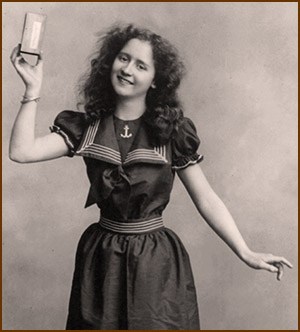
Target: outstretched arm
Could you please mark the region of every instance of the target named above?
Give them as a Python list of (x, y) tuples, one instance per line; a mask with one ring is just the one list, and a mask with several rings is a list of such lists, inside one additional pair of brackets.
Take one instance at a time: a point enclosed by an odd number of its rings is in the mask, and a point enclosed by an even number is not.
[(10, 159), (17, 162), (24, 163), (34, 162), (47, 160), (60, 157), (68, 154), (68, 148), (64, 140), (61, 136), (54, 133), (46, 135), (42, 137), (35, 137), (35, 121), (37, 109), (37, 102), (36, 98), (40, 97), (43, 74), (43, 61), (40, 55), (38, 62), (34, 67), (28, 64), (19, 52), (19, 46), (16, 46), (11, 55), (11, 61), (17, 72), (22, 79), (25, 85), (25, 90), (24, 99), (13, 126), (10, 143), (9, 152)]
[(249, 249), (237, 227), (230, 213), (222, 201), (213, 190), (204, 175), (198, 163), (188, 167), (182, 170), (178, 171), (178, 175), (186, 188), (194, 203), (199, 212), (209, 225), (228, 245), (238, 256), (242, 260), (251, 267), (257, 269), (263, 269), (272, 272), (277, 273), (277, 279), (280, 280), (283, 274), (283, 266), (285, 265), (292, 268), (292, 264), (287, 259), (270, 254), (258, 253), (254, 252)]

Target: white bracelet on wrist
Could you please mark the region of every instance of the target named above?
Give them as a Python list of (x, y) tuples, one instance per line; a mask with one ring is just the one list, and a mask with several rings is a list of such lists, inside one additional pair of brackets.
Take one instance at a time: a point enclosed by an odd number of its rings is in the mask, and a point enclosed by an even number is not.
[(21, 104), (24, 104), (34, 101), (37, 103), (40, 99), (40, 97), (29, 97), (23, 96), (23, 101), (22, 99)]

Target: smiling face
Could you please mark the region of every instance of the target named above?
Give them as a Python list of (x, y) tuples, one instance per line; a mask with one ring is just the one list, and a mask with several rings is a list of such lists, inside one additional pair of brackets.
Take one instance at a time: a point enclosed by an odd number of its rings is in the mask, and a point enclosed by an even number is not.
[(155, 70), (152, 49), (151, 45), (149, 42), (137, 39), (131, 39), (124, 46), (114, 61), (111, 72), (111, 79), (112, 85), (117, 95), (122, 98), (145, 98), (148, 90), (151, 88), (155, 87), (154, 82)]

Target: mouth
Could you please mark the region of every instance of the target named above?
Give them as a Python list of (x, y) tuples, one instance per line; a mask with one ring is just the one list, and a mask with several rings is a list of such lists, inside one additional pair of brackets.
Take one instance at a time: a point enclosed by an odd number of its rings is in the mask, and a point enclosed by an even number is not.
[(133, 82), (127, 79), (120, 75), (117, 75), (118, 80), (121, 84), (126, 85), (133, 85)]

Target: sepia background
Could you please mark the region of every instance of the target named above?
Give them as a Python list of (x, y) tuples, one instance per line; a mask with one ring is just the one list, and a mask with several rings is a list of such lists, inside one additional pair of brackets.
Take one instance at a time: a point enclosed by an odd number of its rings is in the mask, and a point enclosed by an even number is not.
[(297, 40), (298, 36), (297, 3), (158, 3), (49, 3), (3, 3), (2, 4), (3, 24), (2, 62), (3, 78), (3, 275), (3, 329), (18, 330), (31, 330), (64, 329), (72, 277), (76, 247), (79, 237), (88, 225), (98, 220), (99, 214), (97, 207), (83, 208), (89, 186), (83, 161), (78, 157), (24, 165), (14, 163), (8, 159), (9, 135), (25, 89), (9, 60), (11, 50), (20, 42), (25, 12), (44, 13), (48, 16), (44, 44), (44, 80), (37, 120), (37, 135), (45, 134), (59, 111), (76, 108), (76, 83), (89, 64), (88, 57), (94, 49), (97, 32), (118, 21), (145, 26), (166, 37), (176, 45), (185, 61), (188, 73), (180, 89), (186, 115), (192, 118), (202, 141), (200, 149), (205, 158), (201, 165), (211, 185), (223, 200), (233, 215), (246, 241), (252, 250), (286, 256), (294, 265), (294, 269), (287, 271), (282, 281), (278, 282), (274, 274), (250, 269), (217, 237), (198, 214), (182, 184), (176, 179), (171, 201), (164, 215), (165, 223), (179, 235), (190, 254), (197, 289), (202, 329), (231, 330), (261, 329), (280, 330), (297, 329), (297, 108)]

